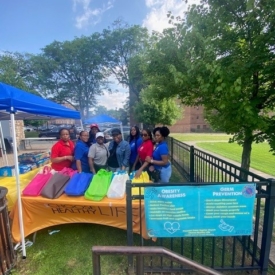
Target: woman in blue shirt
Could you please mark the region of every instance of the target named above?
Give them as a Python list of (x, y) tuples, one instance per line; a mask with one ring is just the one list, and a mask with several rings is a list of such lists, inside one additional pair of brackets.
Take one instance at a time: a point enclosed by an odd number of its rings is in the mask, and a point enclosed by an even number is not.
[(131, 150), (130, 158), (129, 163), (129, 171), (136, 170), (137, 170), (141, 167), (141, 163), (139, 162), (138, 161), (134, 167), (134, 164), (135, 162), (137, 157), (138, 151), (139, 146), (142, 144), (142, 139), (140, 135), (140, 131), (138, 127), (136, 126), (132, 126), (130, 132), (130, 137), (129, 142)]
[[(161, 127), (156, 127), (153, 131), (153, 132), (155, 139), (156, 145), (155, 149), (153, 153), (153, 157), (148, 157), (147, 156), (145, 160), (149, 163), (154, 165), (154, 168), (159, 175), (160, 179), (159, 181), (163, 183), (168, 183), (170, 179), (172, 171), (171, 164), (168, 157), (169, 153), (168, 145), (167, 144), (165, 140), (168, 136), (170, 134), (170, 130), (166, 127), (165, 126)], [(150, 168), (149, 166), (149, 170), (151, 170)]]
[(72, 167), (73, 169), (78, 171), (79, 173), (83, 172), (90, 173), (90, 169), (88, 161), (88, 155), (89, 147), (87, 143), (87, 142), (89, 138), (89, 133), (86, 131), (81, 131), (79, 135), (79, 139), (77, 141), (75, 146), (74, 157), (75, 161), (73, 162)]

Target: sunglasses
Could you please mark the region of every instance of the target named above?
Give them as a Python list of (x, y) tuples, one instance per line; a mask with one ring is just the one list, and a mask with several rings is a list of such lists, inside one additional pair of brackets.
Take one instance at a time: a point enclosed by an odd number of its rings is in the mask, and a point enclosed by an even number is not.
[(147, 134), (141, 134), (141, 136), (147, 137), (149, 135)]

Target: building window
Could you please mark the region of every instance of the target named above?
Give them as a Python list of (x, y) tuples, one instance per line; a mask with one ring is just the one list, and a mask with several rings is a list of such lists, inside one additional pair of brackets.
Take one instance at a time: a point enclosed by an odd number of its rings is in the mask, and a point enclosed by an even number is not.
[(197, 125), (197, 129), (200, 129), (200, 125)]
[(197, 119), (199, 119), (199, 116), (197, 116)]
[(203, 125), (203, 129), (207, 129), (207, 126), (205, 125)]

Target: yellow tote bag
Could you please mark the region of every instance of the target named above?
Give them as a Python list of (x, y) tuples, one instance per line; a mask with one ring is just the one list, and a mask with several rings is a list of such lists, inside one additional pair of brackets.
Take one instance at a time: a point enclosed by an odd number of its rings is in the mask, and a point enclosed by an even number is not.
[[(148, 171), (143, 171), (139, 178), (135, 178), (133, 175), (132, 184), (135, 183), (151, 183), (150, 178), (149, 180), (149, 176), (147, 172)], [(132, 195), (140, 195), (138, 194), (144, 195), (144, 187), (133, 187), (132, 190)], [(140, 188), (140, 193), (139, 191)]]

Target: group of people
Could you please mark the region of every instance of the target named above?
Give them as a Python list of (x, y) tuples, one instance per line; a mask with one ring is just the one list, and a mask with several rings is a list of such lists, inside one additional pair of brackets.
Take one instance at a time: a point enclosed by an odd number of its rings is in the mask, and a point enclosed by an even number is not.
[(139, 127), (135, 126), (131, 127), (128, 140), (123, 139), (121, 131), (117, 128), (113, 129), (111, 133), (113, 138), (111, 142), (107, 142), (104, 137), (97, 124), (92, 124), (89, 131), (80, 131), (78, 140), (74, 143), (70, 138), (70, 131), (64, 128), (59, 131), (60, 139), (56, 142), (52, 148), (51, 153), (52, 168), (59, 171), (66, 167), (70, 167), (79, 172), (95, 173), (103, 168), (114, 172), (122, 170), (129, 172), (135, 171), (135, 177), (139, 177), (143, 171), (147, 171), (154, 182), (161, 182), (165, 183), (169, 182), (172, 173), (171, 164), (168, 157), (169, 152), (166, 140), (170, 132), (166, 126), (154, 128), (153, 133), (148, 129), (144, 129), (140, 131)]

